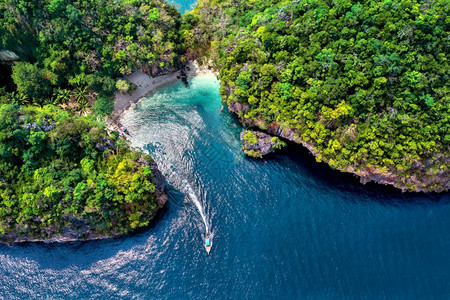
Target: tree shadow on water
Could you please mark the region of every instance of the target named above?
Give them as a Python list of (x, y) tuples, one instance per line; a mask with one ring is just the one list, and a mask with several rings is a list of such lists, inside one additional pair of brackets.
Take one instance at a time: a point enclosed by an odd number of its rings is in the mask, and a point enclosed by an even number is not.
[[(348, 173), (341, 172), (333, 169), (325, 163), (317, 163), (313, 155), (307, 149), (300, 145), (288, 141), (288, 146), (278, 153), (269, 157), (270, 161), (271, 160), (290, 165), (298, 171), (304, 172), (308, 177), (312, 177), (314, 183), (320, 186), (324, 189), (335, 190), (344, 195), (346, 199), (355, 199), (351, 201), (375, 201), (384, 205), (393, 205), (395, 206), (409, 204), (419, 204), (423, 205), (438, 204), (446, 205), (450, 203), (450, 196), (448, 192), (440, 193), (424, 193), (404, 192), (392, 186), (370, 182), (366, 184), (361, 183), (358, 176)], [(358, 197), (351, 197), (357, 193)]]
[[(312, 178), (315, 184), (320, 185), (322, 189), (328, 189), (337, 190), (341, 193), (347, 195), (344, 198), (354, 201), (359, 201), (364, 200), (368, 202), (374, 201), (383, 205), (399, 206), (409, 204), (431, 205), (429, 204), (446, 205), (450, 204), (450, 192), (436, 193), (426, 193), (404, 192), (392, 186), (380, 184), (373, 182), (362, 184), (358, 176), (332, 169), (327, 163), (317, 163), (313, 155), (302, 145), (283, 139), (288, 146), (278, 152), (270, 154), (264, 158), (264, 162), (272, 161), (286, 165), (296, 169), (295, 172), (305, 172), (307, 176)], [(243, 128), (239, 121), (235, 115), (229, 116), (232, 124), (236, 124), (241, 128)], [(355, 193), (360, 195), (357, 197), (352, 197)]]

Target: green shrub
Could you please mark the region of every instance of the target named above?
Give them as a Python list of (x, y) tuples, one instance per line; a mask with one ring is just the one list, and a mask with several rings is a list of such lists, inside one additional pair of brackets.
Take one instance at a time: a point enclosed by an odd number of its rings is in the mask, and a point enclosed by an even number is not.
[(244, 139), (249, 145), (253, 145), (257, 143), (257, 136), (251, 131), (246, 131), (248, 132), (244, 135)]

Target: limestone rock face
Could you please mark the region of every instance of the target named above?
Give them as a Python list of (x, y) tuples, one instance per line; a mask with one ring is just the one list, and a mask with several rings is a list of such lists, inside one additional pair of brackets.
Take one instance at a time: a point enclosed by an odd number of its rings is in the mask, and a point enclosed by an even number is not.
[(246, 155), (257, 158), (261, 158), (266, 155), (273, 152), (274, 150), (282, 148), (286, 144), (278, 138), (262, 132), (256, 131), (244, 130), (241, 134), (240, 138), (242, 142), (243, 146), (243, 150)]
[[(360, 178), (361, 183), (365, 184), (372, 181), (384, 185), (391, 185), (403, 191), (424, 192), (444, 192), (450, 189), (449, 173), (446, 169), (441, 170), (434, 176), (430, 178), (415, 178), (417, 176), (401, 177), (396, 170), (381, 170), (373, 167), (363, 166), (358, 167), (349, 165), (344, 167), (337, 168), (337, 170), (355, 174)], [(301, 132), (297, 129), (281, 124), (275, 121), (268, 124), (261, 118), (254, 120), (246, 118), (244, 114), (249, 110), (248, 104), (231, 101), (228, 106), (230, 112), (236, 114), (243, 125), (255, 128), (261, 128), (268, 133), (302, 145), (309, 150), (314, 157), (318, 156), (319, 152), (312, 142), (306, 142), (301, 137)], [(262, 151), (259, 153), (256, 145), (250, 145), (247, 151), (244, 144), (243, 149), (248, 156), (263, 157)], [(427, 162), (417, 161), (413, 167), (417, 169), (422, 169), (424, 173), (432, 162)], [(438, 154), (436, 158), (448, 166), (450, 159), (443, 154)], [(241, 141), (247, 132), (248, 131), (244, 131), (241, 135)]]
[(157, 210), (163, 207), (166, 203), (168, 199), (168, 195), (165, 192), (165, 178), (161, 171), (159, 169), (156, 162), (154, 161), (149, 162), (146, 160), (141, 156), (139, 159), (138, 163), (142, 166), (149, 166), (151, 170), (153, 175), (152, 180), (156, 187), (156, 198), (158, 202), (159, 206)]
[(30, 123), (24, 125), (23, 128), (29, 129), (33, 128), (34, 130), (39, 131), (48, 132), (54, 129), (55, 129), (56, 122), (54, 122), (51, 124), (47, 121), (49, 120), (44, 120), (42, 123), (42, 125), (38, 125), (36, 122)]

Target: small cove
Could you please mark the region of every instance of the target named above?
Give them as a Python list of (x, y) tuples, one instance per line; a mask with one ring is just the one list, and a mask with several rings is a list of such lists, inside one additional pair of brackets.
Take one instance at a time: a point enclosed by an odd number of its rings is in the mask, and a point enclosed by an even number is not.
[[(220, 112), (219, 83), (211, 77), (191, 78), (188, 90), (180, 80), (163, 88), (137, 103), (123, 115), (121, 121), (133, 135), (132, 144), (153, 155), (166, 177), (170, 199), (167, 206), (149, 230), (112, 240), (72, 243), (61, 245), (29, 244), (0, 247), (0, 277), (9, 279), (0, 285), (0, 298), (21, 299), (29, 297), (82, 298), (158, 298), (173, 299), (206, 297), (213, 298), (275, 298), (280, 299), (306, 297), (358, 298), (370, 295), (380, 298), (411, 298), (444, 297), (450, 295), (448, 253), (450, 249), (450, 210), (448, 194), (404, 194), (394, 189), (374, 184), (362, 185), (352, 176), (334, 171), (324, 164), (318, 164), (303, 148), (293, 146), (266, 160), (247, 159), (240, 150), (239, 134), (242, 127), (226, 112)], [(208, 257), (203, 246), (205, 225), (196, 205), (188, 195), (191, 190), (203, 209), (205, 219), (213, 234), (213, 249)]]

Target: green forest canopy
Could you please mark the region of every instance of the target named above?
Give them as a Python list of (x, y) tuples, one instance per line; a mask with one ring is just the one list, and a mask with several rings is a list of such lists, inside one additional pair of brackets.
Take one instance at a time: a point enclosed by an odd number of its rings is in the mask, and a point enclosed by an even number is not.
[(119, 1), (85, 0), (42, 0), (38, 1), (12, 0), (0, 0), (0, 49), (12, 51), (18, 55), (21, 61), (12, 68), (14, 81), (18, 92), (36, 104), (49, 103), (57, 103), (55, 93), (61, 89), (88, 88), (110, 99), (115, 89), (115, 77), (129, 74), (140, 66), (148, 66), (150, 71), (158, 73), (178, 66), (183, 62), (184, 44), (180, 38), (179, 31), (181, 16), (172, 5), (160, 0), (123, 0)]
[(73, 116), (54, 106), (50, 105), (40, 108), (33, 106), (1, 105), (0, 110), (0, 238), (7, 241), (25, 236), (29, 238), (44, 239), (71, 231), (80, 233), (80, 239), (88, 235), (117, 235), (126, 233), (136, 228), (148, 225), (159, 205), (155, 193), (155, 186), (152, 181), (153, 174), (149, 166), (152, 158), (130, 150), (123, 140), (114, 141), (117, 137), (108, 137), (102, 124), (84, 117)]
[[(97, 115), (106, 115), (111, 112), (117, 77), (144, 65), (154, 74), (178, 67), (189, 59), (199, 57), (205, 61), (210, 60), (220, 72), (221, 95), (228, 104), (238, 102), (249, 108), (238, 115), (244, 122), (264, 128), (272, 124), (294, 129), (299, 138), (313, 147), (319, 161), (325, 161), (333, 167), (352, 172), (368, 169), (401, 175), (398, 180), (414, 178), (399, 184), (411, 190), (448, 190), (449, 117), (450, 113), (449, 88), (449, 1), (353, 1), (201, 0), (195, 10), (183, 17), (170, 5), (163, 1), (138, 0), (104, 1), (45, 0), (41, 1), (0, 0), (0, 48), (12, 51), (21, 57), (8, 75), (2, 74), (2, 84), (13, 82), (0, 91), (0, 173), (0, 233), (6, 235), (25, 235), (44, 238), (60, 232), (75, 224), (94, 227), (97, 234), (122, 233), (147, 224), (157, 205), (149, 168), (139, 163), (141, 155), (116, 142), (119, 151), (101, 151), (94, 146), (104, 143), (107, 136), (102, 124), (90, 118), (76, 117), (47, 103), (61, 104), (75, 98), (80, 103), (89, 103), (87, 94), (95, 92), (96, 104), (91, 111)], [(44, 108), (25, 105), (38, 104)]]
[[(417, 179), (415, 184), (403, 183), (409, 189), (439, 190), (448, 189), (449, 174), (448, 168), (450, 133), (449, 127), (450, 105), (449, 95), (450, 3), (444, 0), (432, 1), (331, 1), (317, 0), (281, 1), (259, 0), (236, 3), (232, 0), (219, 1), (201, 1), (195, 10), (186, 17), (183, 34), (189, 44), (208, 51), (204, 59), (211, 59), (220, 70), (221, 94), (228, 104), (237, 101), (248, 105), (249, 109), (239, 115), (248, 124), (256, 124), (264, 129), (267, 125), (275, 122), (283, 127), (294, 128), (300, 139), (313, 146), (318, 161), (325, 161), (335, 168), (357, 172), (362, 169), (378, 170), (383, 173), (394, 173), (406, 177)], [(439, 184), (432, 180), (436, 177), (442, 177)]]
[[(179, 30), (181, 16), (172, 5), (160, 0), (105, 1), (45, 0), (40, 1), (0, 0), (0, 49), (12, 51), (20, 57), (12, 66), (3, 63), (0, 86), (0, 239), (10, 241), (24, 237), (32, 239), (47, 239), (59, 234), (84, 238), (119, 235), (148, 224), (159, 206), (150, 164), (152, 159), (130, 149), (128, 145), (114, 136), (108, 138), (104, 123), (96, 121), (91, 116), (83, 117), (73, 115), (67, 103), (77, 101), (80, 115), (95, 100), (91, 113), (97, 116), (106, 116), (112, 112), (117, 77), (125, 75), (140, 67), (155, 75), (177, 68), (183, 63), (184, 44), (180, 39)], [(59, 109), (53, 103), (65, 107), (66, 111)]]

